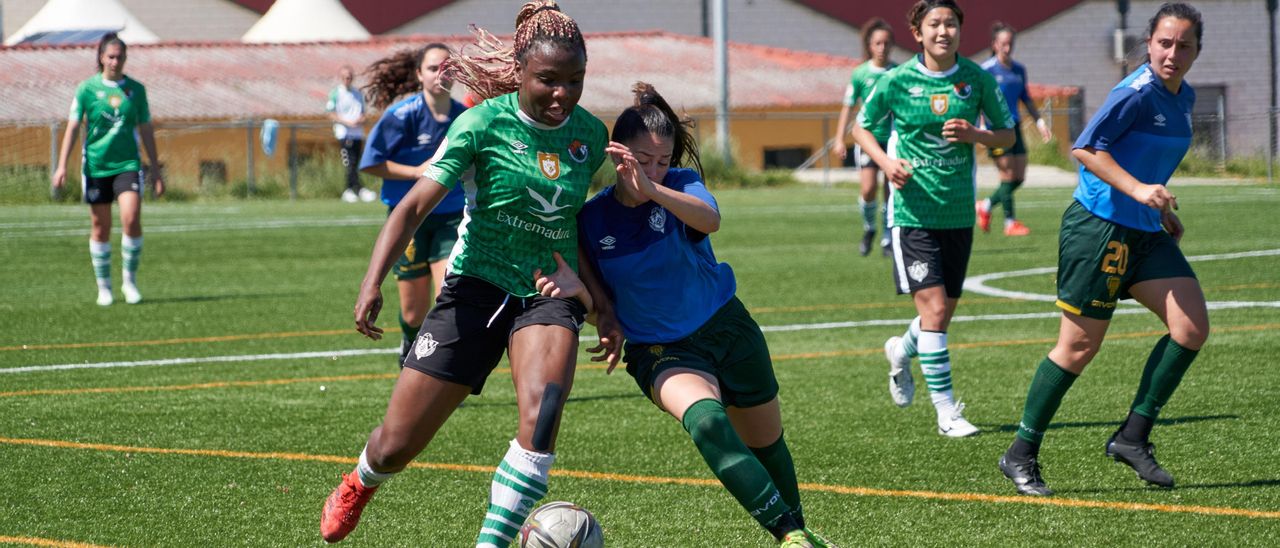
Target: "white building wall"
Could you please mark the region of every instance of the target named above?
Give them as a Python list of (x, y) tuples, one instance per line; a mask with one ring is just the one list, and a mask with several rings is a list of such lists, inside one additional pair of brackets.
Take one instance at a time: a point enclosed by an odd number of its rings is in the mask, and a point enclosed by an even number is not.
[[(1202, 53), (1185, 79), (1194, 87), (1226, 86), (1227, 150), (1230, 155), (1264, 154), (1269, 138), (1268, 34), (1265, 2), (1253, 0), (1200, 0), (1192, 3), (1203, 14), (1205, 28)], [(1019, 34), (1013, 57), (1026, 65), (1031, 80), (1040, 83), (1079, 86), (1085, 89), (1086, 120), (1104, 101), (1109, 91), (1121, 78), (1121, 67), (1112, 60), (1112, 33), (1120, 21), (1112, 0), (1091, 0)], [(1139, 40), (1145, 37), (1147, 21), (1157, 10), (1161, 1), (1133, 1), (1128, 18), (1129, 35)], [(1145, 49), (1140, 43), (1130, 60), (1131, 71), (1145, 60)]]

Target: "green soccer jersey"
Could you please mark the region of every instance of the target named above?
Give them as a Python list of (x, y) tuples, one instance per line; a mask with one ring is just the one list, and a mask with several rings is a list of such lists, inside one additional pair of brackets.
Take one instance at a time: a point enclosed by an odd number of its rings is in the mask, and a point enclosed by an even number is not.
[(976, 193), (974, 144), (961, 142), (951, 142), (942, 136), (942, 126), (947, 120), (960, 118), (976, 125), (980, 115), (985, 115), (991, 129), (1013, 128), (1013, 121), (1007, 105), (993, 77), (977, 64), (961, 56), (951, 69), (941, 73), (928, 70), (919, 55), (914, 59), (894, 69), (881, 79), (859, 113), (858, 125), (870, 129), (892, 118), (893, 132), (889, 140), (888, 156), (908, 160), (912, 168), (910, 179), (902, 189), (895, 189), (889, 216), (891, 226), (946, 229), (972, 227), (975, 222), (974, 202)]
[(137, 125), (151, 122), (145, 87), (127, 76), (119, 82), (106, 81), (100, 73), (82, 82), (77, 88), (70, 110), (70, 121), (86, 121), (86, 135), (83, 149), (85, 175), (91, 177), (105, 177), (140, 169), (139, 151), (135, 130)]
[(577, 266), (577, 214), (584, 203), (592, 176), (603, 162), (608, 139), (606, 125), (584, 109), (578, 106), (564, 123), (554, 128), (538, 123), (520, 111), (516, 92), (485, 101), (463, 113), (453, 122), (435, 158), (431, 160), (424, 175), (451, 188), (468, 169), (475, 168), (473, 181), (466, 184), (468, 206), (450, 262), (450, 272), (481, 278), (520, 298), (536, 295), (533, 274), (536, 268), (550, 274), (557, 269), (552, 253), (558, 251), (569, 265)]
[[(852, 107), (860, 102), (864, 104), (880, 79), (896, 66), (891, 63), (885, 68), (875, 67), (870, 61), (864, 61), (853, 70), (844, 98), (844, 105)], [(888, 142), (892, 129), (891, 121), (887, 121), (871, 129), (872, 133), (879, 143)]]

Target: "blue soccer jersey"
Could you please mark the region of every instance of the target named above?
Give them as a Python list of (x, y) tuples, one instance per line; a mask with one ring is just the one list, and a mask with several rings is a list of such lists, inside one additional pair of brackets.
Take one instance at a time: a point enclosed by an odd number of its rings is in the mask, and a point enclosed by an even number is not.
[[(1193, 88), (1184, 81), (1176, 95), (1170, 92), (1145, 63), (1117, 85), (1074, 144), (1073, 148), (1091, 148), (1109, 153), (1122, 168), (1145, 184), (1166, 184), (1188, 150), (1191, 142), (1191, 118), (1195, 95)], [(1079, 183), (1073, 197), (1095, 216), (1124, 226), (1150, 232), (1162, 231), (1160, 212), (1140, 203), (1105, 182), (1081, 165), (1079, 169)]]
[[(672, 213), (653, 201), (634, 207), (626, 207), (616, 199), (613, 186), (600, 192), (583, 206), (578, 218), (580, 242), (615, 305), (615, 312), (625, 335), (631, 341), (650, 344), (675, 342), (691, 335), (733, 297), (736, 291), (736, 280), (729, 265), (717, 262), (707, 236), (685, 225)], [(662, 183), (666, 187), (693, 195), (717, 209), (716, 201), (703, 184), (697, 172), (691, 169), (670, 169)]]
[[(432, 157), (443, 140), (451, 124), (466, 108), (460, 103), (452, 100), (447, 122), (439, 122), (434, 118), (422, 94), (417, 93), (393, 105), (386, 110), (370, 133), (359, 165), (361, 169), (391, 161), (401, 164), (416, 167), (422, 165)], [(384, 179), (381, 191), (381, 201), (389, 207), (395, 207), (417, 180)], [(436, 214), (455, 213), (462, 210), (465, 204), (465, 194), (461, 185), (456, 185), (431, 213)]]
[(981, 64), (981, 67), (994, 77), (1007, 103), (1015, 125), (1020, 122), (1019, 102), (1029, 105), (1033, 104), (1028, 92), (1026, 68), (1021, 64), (1012, 60), (1012, 66), (1006, 67), (994, 56)]

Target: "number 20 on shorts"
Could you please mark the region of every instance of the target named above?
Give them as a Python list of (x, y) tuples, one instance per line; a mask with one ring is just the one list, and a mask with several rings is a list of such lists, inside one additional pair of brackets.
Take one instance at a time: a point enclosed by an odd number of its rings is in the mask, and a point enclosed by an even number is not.
[(1108, 252), (1103, 261), (1101, 267), (1101, 271), (1108, 274), (1123, 275), (1127, 268), (1127, 264), (1129, 256), (1129, 250), (1128, 245), (1118, 241), (1110, 241), (1107, 245)]

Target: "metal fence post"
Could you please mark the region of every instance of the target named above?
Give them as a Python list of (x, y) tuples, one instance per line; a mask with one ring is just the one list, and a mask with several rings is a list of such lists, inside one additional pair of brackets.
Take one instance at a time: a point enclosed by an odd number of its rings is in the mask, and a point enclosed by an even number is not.
[[(59, 123), (55, 120), (50, 122), (49, 128), (50, 134), (50, 158), (48, 172), (48, 180), (52, 182), (53, 174), (57, 168), (59, 151), (59, 142), (57, 134)], [(61, 197), (61, 190), (50, 184), (50, 196), (53, 201), (59, 201)]]
[(247, 180), (247, 195), (252, 196), (255, 192), (255, 179), (254, 120), (248, 118), (246, 128), (246, 136)]
[(298, 173), (297, 158), (297, 144), (296, 140), (297, 126), (292, 123), (289, 128), (288, 156), (289, 176), (290, 194), (291, 200), (297, 200), (298, 195), (297, 186), (297, 177)]
[[(833, 157), (829, 151), (829, 147), (819, 144), (825, 149), (819, 152), (826, 154), (826, 162), (824, 162), (823, 179), (823, 186), (829, 186), (831, 185), (830, 176), (831, 166)], [(830, 120), (829, 116), (825, 115), (822, 118), (822, 133), (818, 143), (826, 143), (829, 135), (831, 135), (829, 128)]]
[(1218, 128), (1219, 170), (1225, 172), (1227, 160), (1226, 143), (1226, 134), (1225, 127), (1226, 123), (1225, 110), (1225, 93), (1218, 94), (1217, 108)]

